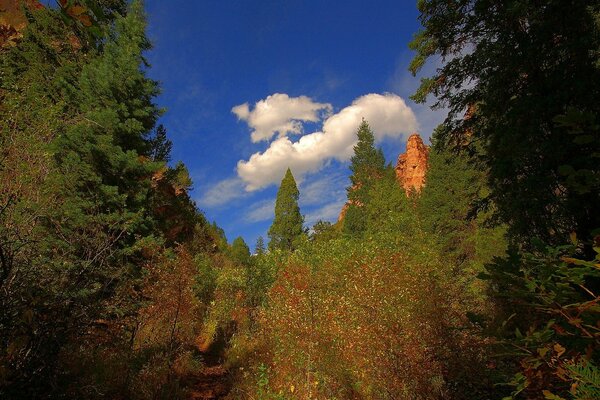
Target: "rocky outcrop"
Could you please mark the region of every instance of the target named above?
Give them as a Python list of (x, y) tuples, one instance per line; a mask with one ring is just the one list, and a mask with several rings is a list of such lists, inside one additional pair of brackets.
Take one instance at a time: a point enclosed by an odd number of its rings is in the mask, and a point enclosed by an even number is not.
[(407, 194), (414, 190), (418, 193), (425, 184), (425, 179), (428, 163), (429, 147), (424, 144), (420, 136), (415, 133), (408, 138), (406, 148), (406, 152), (398, 157), (397, 164), (395, 168), (397, 178), (399, 183), (403, 187)]

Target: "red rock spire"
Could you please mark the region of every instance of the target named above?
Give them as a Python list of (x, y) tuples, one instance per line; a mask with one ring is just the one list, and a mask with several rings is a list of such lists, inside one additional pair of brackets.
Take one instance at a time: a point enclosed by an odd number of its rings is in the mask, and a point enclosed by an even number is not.
[(428, 161), (429, 147), (424, 144), (420, 136), (416, 132), (407, 139), (406, 152), (398, 157), (397, 164), (395, 168), (397, 179), (408, 195), (412, 189), (419, 193), (425, 183), (425, 176), (427, 171)]

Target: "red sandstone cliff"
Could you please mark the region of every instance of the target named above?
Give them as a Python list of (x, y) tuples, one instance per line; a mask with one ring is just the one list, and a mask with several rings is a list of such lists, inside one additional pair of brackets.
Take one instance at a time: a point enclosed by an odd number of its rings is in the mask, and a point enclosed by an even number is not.
[(405, 153), (399, 156), (395, 169), (397, 178), (399, 183), (403, 187), (407, 194), (412, 190), (419, 192), (425, 184), (425, 177), (427, 170), (428, 163), (429, 147), (424, 144), (420, 136), (416, 133), (411, 135), (408, 139)]

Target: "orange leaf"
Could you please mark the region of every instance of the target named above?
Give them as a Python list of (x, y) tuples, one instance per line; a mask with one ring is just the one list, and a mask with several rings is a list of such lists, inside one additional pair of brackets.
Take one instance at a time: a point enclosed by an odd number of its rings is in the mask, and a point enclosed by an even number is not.
[(72, 16), (78, 16), (86, 12), (86, 8), (80, 5), (74, 5), (67, 10), (68, 14)]

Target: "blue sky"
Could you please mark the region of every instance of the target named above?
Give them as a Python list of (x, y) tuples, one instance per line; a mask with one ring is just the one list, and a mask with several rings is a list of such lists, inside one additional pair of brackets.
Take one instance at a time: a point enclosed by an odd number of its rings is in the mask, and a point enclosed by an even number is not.
[(419, 27), (415, 1), (309, 1), (305, 0), (221, 1), (146, 0), (150, 36), (155, 48), (146, 55), (152, 66), (149, 76), (161, 82), (162, 92), (157, 102), (168, 110), (161, 119), (173, 143), (173, 160), (181, 160), (187, 165), (194, 182), (193, 197), (202, 211), (225, 230), (229, 240), (242, 235), (252, 249), (259, 234), (265, 236), (272, 219), (277, 185), (289, 165), (299, 182), (301, 210), (309, 227), (318, 219), (335, 221), (345, 198), (345, 188), (348, 184), (348, 163), (355, 132), (362, 116), (369, 121), (388, 162), (393, 162), (404, 149), (406, 136), (417, 129), (425, 138), (444, 117), (444, 112), (430, 110), (409, 100), (419, 82), (406, 71), (412, 55), (407, 44)]

